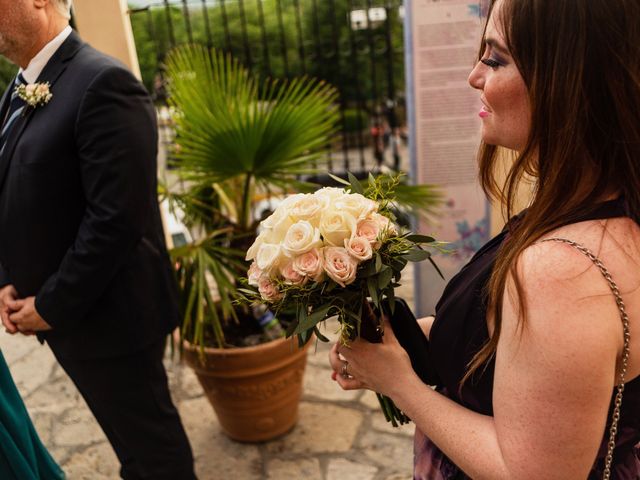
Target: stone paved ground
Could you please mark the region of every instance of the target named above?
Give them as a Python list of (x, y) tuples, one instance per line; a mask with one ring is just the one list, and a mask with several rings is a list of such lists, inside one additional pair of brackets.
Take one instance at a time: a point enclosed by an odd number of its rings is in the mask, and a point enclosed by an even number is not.
[[(405, 480), (411, 478), (413, 424), (394, 429), (387, 425), (371, 392), (343, 392), (331, 379), (327, 359), (329, 345), (320, 343), (316, 351), (310, 349), (298, 424), (290, 433), (280, 439), (257, 445), (241, 444), (228, 439), (220, 431), (217, 420), (192, 371), (178, 362), (167, 358), (166, 362), (173, 398), (179, 409), (194, 451), (197, 474), (201, 480), (235, 479), (240, 480)], [(41, 438), (68, 475), (69, 480), (105, 480), (118, 478), (118, 462), (106, 439), (70, 380), (58, 365), (47, 347), (41, 347), (34, 338), (12, 337), (3, 333), (0, 337), (0, 346)], [(408, 281), (400, 294), (413, 305), (412, 282)], [(335, 325), (327, 325), (327, 332), (335, 331)], [(411, 280), (411, 272), (407, 270), (405, 278)]]

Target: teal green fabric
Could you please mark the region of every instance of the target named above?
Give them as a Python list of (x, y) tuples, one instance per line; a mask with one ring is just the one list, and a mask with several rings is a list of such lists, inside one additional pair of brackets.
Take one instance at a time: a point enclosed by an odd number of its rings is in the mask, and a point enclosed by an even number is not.
[(65, 478), (64, 474), (41, 442), (34, 428), (24, 404), (14, 383), (4, 358), (0, 351), (0, 480), (61, 480)]

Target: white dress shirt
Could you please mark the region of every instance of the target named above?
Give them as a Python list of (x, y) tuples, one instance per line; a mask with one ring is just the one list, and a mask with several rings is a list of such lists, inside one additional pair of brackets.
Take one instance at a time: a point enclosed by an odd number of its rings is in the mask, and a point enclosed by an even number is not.
[(36, 82), (42, 71), (51, 58), (67, 38), (72, 32), (72, 28), (70, 26), (66, 26), (61, 32), (41, 49), (36, 56), (31, 59), (26, 69), (20, 71), (27, 83), (31, 84)]

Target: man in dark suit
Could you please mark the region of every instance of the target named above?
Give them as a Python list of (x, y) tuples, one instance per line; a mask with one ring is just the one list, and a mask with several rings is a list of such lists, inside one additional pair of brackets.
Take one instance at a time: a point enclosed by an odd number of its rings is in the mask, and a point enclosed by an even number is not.
[[(46, 341), (87, 402), (115, 450), (122, 465), (121, 474), (124, 479), (156, 479), (186, 480), (194, 478), (191, 449), (170, 395), (162, 359), (166, 337), (177, 325), (176, 290), (164, 240), (156, 190), (157, 129), (154, 108), (145, 89), (125, 67), (82, 42), (68, 25), (70, 0), (0, 0), (0, 53), (22, 68), (0, 103), (0, 316), (8, 333), (36, 334), (41, 341)], [(29, 100), (25, 94), (35, 87), (17, 88), (20, 84), (41, 84)]]

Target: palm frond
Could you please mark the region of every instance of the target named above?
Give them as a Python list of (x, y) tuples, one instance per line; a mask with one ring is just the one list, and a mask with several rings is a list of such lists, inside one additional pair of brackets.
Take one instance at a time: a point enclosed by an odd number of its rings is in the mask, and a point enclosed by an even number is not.
[(170, 93), (170, 103), (177, 112), (175, 117), (178, 149), (175, 154), (179, 170), (188, 180), (206, 183), (221, 183), (234, 177), (248, 175), (267, 180), (272, 176), (293, 175), (308, 172), (336, 131), (338, 118), (336, 89), (326, 83), (306, 78), (295, 79), (289, 82), (267, 81), (261, 89), (243, 66), (236, 60), (219, 52), (194, 45), (175, 48), (167, 57), (167, 74)]

